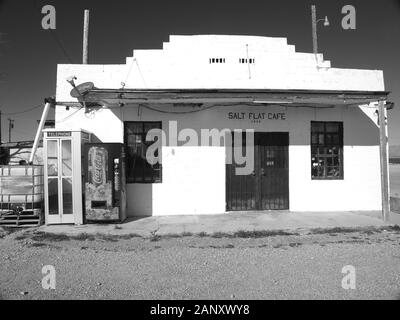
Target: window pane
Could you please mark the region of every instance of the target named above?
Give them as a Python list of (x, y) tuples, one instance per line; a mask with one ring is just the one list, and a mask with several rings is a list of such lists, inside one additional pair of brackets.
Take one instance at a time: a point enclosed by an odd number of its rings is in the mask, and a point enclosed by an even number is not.
[(160, 128), (160, 123), (144, 123), (144, 133), (146, 133), (152, 129), (156, 128)]
[(141, 132), (140, 134), (136, 134), (132, 135), (132, 139), (133, 137), (132, 141), (134, 145), (138, 145), (142, 143), (143, 142), (143, 138)]
[(314, 133), (311, 135), (311, 143), (314, 144), (318, 144), (318, 135)]
[(58, 174), (58, 141), (56, 140), (48, 140), (47, 143), (47, 153), (48, 163), (47, 168), (48, 172), (48, 176), (57, 176)]
[(129, 133), (142, 133), (143, 131), (143, 127), (142, 123), (129, 123), (128, 129), (129, 131)]
[(332, 144), (333, 144), (337, 145), (340, 144), (340, 139), (339, 135), (333, 135), (333, 139)]
[(48, 166), (47, 168), (48, 172), (48, 176), (57, 176), (58, 174), (58, 159), (56, 158), (49, 158), (48, 161)]
[(334, 158), (333, 156), (333, 165), (338, 167), (339, 165), (339, 157), (335, 156)]
[(73, 212), (72, 190), (72, 179), (70, 178), (64, 178), (62, 179), (63, 199), (62, 197), (63, 203), (63, 214), (72, 214)]
[(71, 176), (72, 174), (72, 165), (71, 146), (71, 140), (63, 140), (61, 141), (62, 155), (62, 175), (65, 176)]
[(312, 122), (311, 125), (311, 131), (314, 132), (324, 132), (324, 124), (321, 122)]
[(49, 214), (52, 215), (57, 215), (58, 213), (58, 178), (50, 178), (52, 179), (48, 179), (48, 206)]
[(339, 169), (338, 167), (328, 167), (327, 170), (327, 176), (330, 177), (339, 177), (340, 174)]
[(319, 134), (318, 137), (318, 144), (323, 145), (324, 145), (325, 141), (325, 139), (324, 134)]
[(331, 145), (333, 140), (332, 137), (332, 135), (328, 134), (326, 134), (325, 139), (325, 144), (327, 145)]
[(337, 123), (327, 123), (326, 126), (326, 131), (329, 132), (335, 133), (339, 132), (339, 124)]
[(47, 143), (47, 150), (48, 158), (53, 158), (57, 157), (58, 150), (57, 145), (57, 140), (48, 140)]

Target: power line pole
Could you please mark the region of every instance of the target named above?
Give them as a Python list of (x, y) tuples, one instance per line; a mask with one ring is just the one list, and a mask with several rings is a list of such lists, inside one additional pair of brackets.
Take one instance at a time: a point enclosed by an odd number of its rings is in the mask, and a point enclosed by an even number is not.
[(316, 54), (318, 53), (317, 34), (317, 25), (316, 10), (316, 6), (314, 5), (311, 6), (312, 25), (312, 30), (313, 48), (313, 53)]
[(81, 63), (85, 64), (88, 64), (88, 58), (89, 34), (89, 10), (85, 9), (84, 14), (84, 21), (83, 40), (83, 62)]
[(8, 120), (9, 122), (9, 142), (11, 142), (11, 131), (14, 127), (14, 120), (9, 118)]
[(0, 109), (0, 146), (2, 143), (2, 112)]
[(313, 52), (316, 56), (318, 52), (318, 45), (317, 26), (318, 22), (323, 21), (323, 25), (324, 27), (328, 27), (330, 24), (330, 23), (327, 16), (326, 15), (324, 19), (317, 19), (316, 6), (312, 4), (311, 9), (312, 31), (313, 47)]

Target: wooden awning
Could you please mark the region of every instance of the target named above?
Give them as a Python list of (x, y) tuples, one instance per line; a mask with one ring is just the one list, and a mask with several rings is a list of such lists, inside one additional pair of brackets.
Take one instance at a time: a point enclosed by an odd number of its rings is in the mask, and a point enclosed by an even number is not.
[(383, 101), (387, 100), (389, 92), (383, 91), (374, 92), (368, 91), (345, 91), (301, 90), (240, 89), (110, 89), (89, 88), (81, 91), (78, 97), (76, 93), (76, 89), (72, 89), (73, 96), (78, 98), (79, 101), (91, 104), (96, 104), (108, 106), (112, 105), (131, 104), (205, 104), (228, 103), (265, 104), (284, 104), (288, 106), (325, 106), (327, 107), (339, 105), (356, 105), (369, 104), (370, 102)]

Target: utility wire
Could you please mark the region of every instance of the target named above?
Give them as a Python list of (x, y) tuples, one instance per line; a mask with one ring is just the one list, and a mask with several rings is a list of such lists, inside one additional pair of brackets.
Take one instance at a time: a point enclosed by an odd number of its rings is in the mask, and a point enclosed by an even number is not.
[(199, 109), (195, 110), (185, 111), (172, 111), (162, 110), (155, 108), (149, 106), (144, 104), (139, 104), (141, 108), (142, 107), (143, 107), (147, 109), (161, 113), (172, 114), (185, 114), (201, 112), (202, 111), (213, 108), (220, 106), (218, 105), (213, 105)]
[(64, 54), (70, 64), (74, 63), (72, 61), (72, 60), (66, 50), (58, 36), (55, 30), (51, 29), (50, 28), (50, 32), (53, 37), (61, 50)]
[[(61, 50), (71, 65), (73, 63), (71, 58), (61, 41), (56, 31), (57, 30), (49, 29), (51, 34), (57, 45)], [(32, 2), (32, 3), (35, 8), (35, 12), (37, 9), (37, 12), (41, 13), (41, 9), (37, 2), (37, 0), (36, 0)]]
[(63, 122), (65, 121), (74, 115), (82, 109), (85, 107), (80, 107), (80, 108), (76, 110), (72, 113), (66, 117), (58, 121), (55, 122), (57, 123)]
[(39, 108), (44, 107), (41, 105), (40, 105), (30, 108), (27, 109), (22, 111), (7, 113), (1, 113), (4, 115), (15, 115), (20, 114), (27, 113)]

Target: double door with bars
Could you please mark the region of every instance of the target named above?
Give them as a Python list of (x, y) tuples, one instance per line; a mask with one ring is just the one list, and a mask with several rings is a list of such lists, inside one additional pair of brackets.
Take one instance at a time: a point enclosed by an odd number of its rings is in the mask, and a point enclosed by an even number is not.
[(254, 169), (252, 173), (248, 175), (237, 175), (236, 172), (237, 165), (235, 163), (226, 165), (226, 207), (227, 211), (273, 210), (285, 210), (289, 209), (289, 181), (288, 156), (289, 134), (286, 132), (254, 132)]

